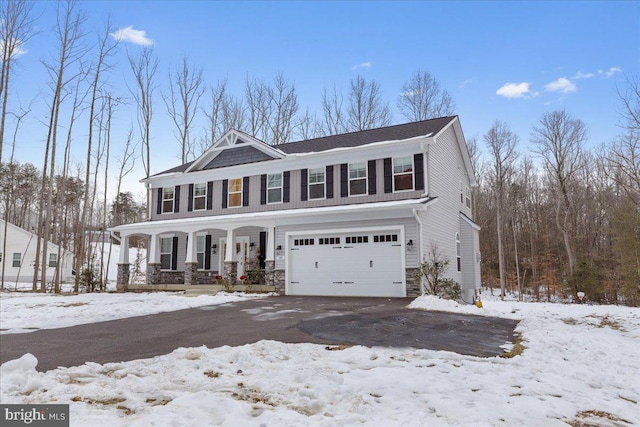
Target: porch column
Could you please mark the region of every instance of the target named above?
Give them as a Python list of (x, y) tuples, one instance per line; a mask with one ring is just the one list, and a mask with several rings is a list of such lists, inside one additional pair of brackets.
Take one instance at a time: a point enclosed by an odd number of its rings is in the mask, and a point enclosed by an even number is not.
[(117, 267), (117, 276), (116, 283), (117, 289), (122, 289), (123, 291), (127, 291), (128, 286), (130, 278), (129, 248), (129, 235), (124, 235), (126, 236), (121, 236), (120, 245), (120, 253), (118, 262)]
[(266, 244), (265, 265), (265, 283), (268, 285), (272, 285), (274, 281), (275, 259), (275, 227), (269, 227), (266, 232), (267, 234)]
[(226, 247), (225, 257), (224, 262), (224, 277), (229, 280), (232, 285), (235, 285), (237, 281), (237, 266), (236, 243), (236, 235), (235, 230), (227, 230)]
[(197, 258), (197, 236), (195, 232), (188, 232), (187, 243), (187, 247), (185, 263), (185, 268), (184, 285), (197, 285), (197, 271), (198, 267)]
[(160, 240), (156, 234), (152, 234), (149, 239), (147, 263), (147, 284), (160, 284), (160, 272), (161, 268), (160, 257), (160, 252), (159, 248)]

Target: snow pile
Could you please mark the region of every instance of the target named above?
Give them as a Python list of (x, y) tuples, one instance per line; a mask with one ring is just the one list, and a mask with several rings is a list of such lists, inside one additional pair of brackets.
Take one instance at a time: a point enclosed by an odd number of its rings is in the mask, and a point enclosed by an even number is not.
[(158, 292), (150, 293), (98, 293), (71, 295), (13, 293), (0, 292), (0, 334), (32, 332), (38, 329), (51, 329), (151, 314), (239, 301), (249, 298), (263, 298), (266, 294), (221, 293), (214, 295), (187, 296), (183, 294)]
[(640, 309), (611, 306), (590, 306), (482, 301), (486, 308), (453, 305), (449, 302), (422, 297), (411, 305), (423, 308), (480, 314), (500, 313), (522, 320), (517, 328), (525, 348), (522, 355), (511, 358), (481, 358), (440, 351), (407, 349), (325, 346), (309, 344), (286, 344), (268, 341), (237, 347), (205, 348), (180, 348), (167, 355), (124, 363), (88, 364), (38, 374), (33, 368), (12, 370), (19, 376), (37, 375), (42, 386), (27, 393), (2, 380), (0, 398), (3, 403), (71, 403), (71, 426), (146, 426), (237, 425), (332, 426), (336, 425), (411, 426), (484, 426), (539, 425), (550, 426), (583, 425), (616, 426), (640, 424), (640, 367), (637, 362), (640, 346)]
[(28, 394), (43, 387), (43, 382), (39, 379), (40, 375), (35, 369), (38, 362), (35, 356), (29, 353), (18, 359), (12, 360), (5, 363), (0, 366), (0, 377), (2, 380), (2, 391), (24, 394)]

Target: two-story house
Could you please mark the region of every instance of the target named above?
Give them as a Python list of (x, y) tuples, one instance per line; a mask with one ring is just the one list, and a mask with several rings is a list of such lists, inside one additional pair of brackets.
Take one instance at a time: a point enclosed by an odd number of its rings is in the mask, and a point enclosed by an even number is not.
[(450, 261), (447, 275), (461, 285), (464, 299), (470, 301), (480, 285), (479, 227), (472, 221), (470, 188), (476, 184), (459, 119), (454, 116), (270, 146), (242, 132), (231, 130), (196, 160), (144, 179), (151, 199), (149, 221), (113, 227), (112, 231), (119, 233), (122, 243), (118, 282), (125, 285), (128, 280), (128, 240), (133, 234), (148, 238), (147, 285), (171, 284), (196, 285), (214, 283), (216, 275), (235, 279), (244, 273), (248, 261), (258, 253), (268, 281), (280, 294), (401, 297), (420, 295), (421, 289), (414, 276), (420, 263), (434, 246)]

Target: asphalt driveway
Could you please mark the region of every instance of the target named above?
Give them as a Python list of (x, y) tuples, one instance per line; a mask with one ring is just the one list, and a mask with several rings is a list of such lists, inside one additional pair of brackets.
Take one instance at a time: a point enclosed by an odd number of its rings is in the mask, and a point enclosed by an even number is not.
[(302, 297), (283, 296), (175, 311), (57, 329), (41, 330), (25, 334), (0, 334), (0, 363), (17, 358), (28, 352), (34, 354), (39, 361), (37, 370), (44, 371), (61, 366), (67, 367), (80, 365), (88, 361), (102, 363), (126, 361), (166, 354), (179, 347), (205, 346), (213, 348), (225, 345), (238, 346), (266, 339), (290, 343), (347, 344), (370, 346), (401, 347), (452, 351), (462, 354), (486, 357), (502, 354), (500, 345), (513, 341), (513, 331), (518, 321), (498, 318), (406, 309), (409, 299), (322, 297)]

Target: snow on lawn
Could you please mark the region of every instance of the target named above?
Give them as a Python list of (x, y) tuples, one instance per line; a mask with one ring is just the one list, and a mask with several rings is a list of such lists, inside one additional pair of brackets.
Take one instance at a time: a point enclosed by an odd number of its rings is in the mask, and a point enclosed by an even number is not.
[(177, 293), (95, 293), (72, 295), (43, 294), (0, 292), (0, 334), (31, 332), (38, 329), (50, 329), (111, 320), (210, 305), (222, 304), (252, 298), (261, 298), (266, 295), (236, 293), (232, 294), (221, 293), (215, 296), (210, 295), (188, 296)]
[[(71, 426), (191, 426), (195, 425), (316, 426), (372, 425), (377, 426), (471, 425), (476, 426), (560, 426), (575, 425), (624, 426), (640, 424), (640, 308), (484, 301), (484, 309), (462, 305), (423, 296), (412, 303), (413, 308), (510, 317), (522, 320), (517, 328), (525, 348), (521, 355), (510, 358), (481, 358), (440, 351), (353, 346), (344, 348), (307, 344), (286, 344), (268, 341), (237, 347), (205, 348), (180, 348), (167, 355), (124, 363), (88, 364), (40, 373), (34, 370), (37, 362), (31, 354), (4, 364), (0, 369), (0, 402), (5, 403), (71, 403)], [(49, 315), (40, 309), (43, 318)]]

